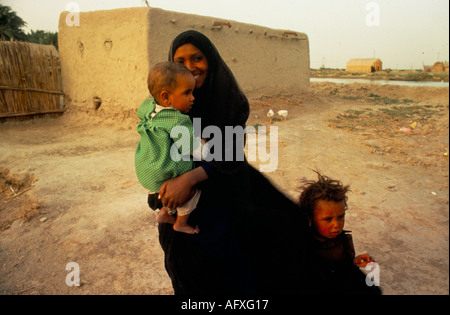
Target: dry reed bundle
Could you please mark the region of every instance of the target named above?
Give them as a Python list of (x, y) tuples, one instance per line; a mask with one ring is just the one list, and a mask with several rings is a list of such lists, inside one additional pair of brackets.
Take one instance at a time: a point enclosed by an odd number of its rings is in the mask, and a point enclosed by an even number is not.
[(0, 118), (36, 115), (41, 114), (62, 113), (64, 110), (64, 96), (61, 78), (61, 72), (58, 51), (52, 46), (18, 42), (0, 42), (0, 64), (1, 68), (0, 75)]

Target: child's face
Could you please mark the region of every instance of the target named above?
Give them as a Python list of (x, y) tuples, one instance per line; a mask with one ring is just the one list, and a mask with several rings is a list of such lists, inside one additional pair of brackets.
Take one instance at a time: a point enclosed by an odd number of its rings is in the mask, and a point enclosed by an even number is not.
[(345, 202), (335, 202), (323, 200), (318, 200), (315, 207), (313, 216), (312, 220), (313, 226), (316, 230), (318, 239), (324, 241), (328, 239), (332, 239), (337, 237), (342, 231), (344, 227), (345, 219)]
[(193, 106), (194, 100), (193, 92), (195, 87), (195, 79), (193, 75), (187, 74), (182, 74), (177, 77), (177, 86), (169, 94), (169, 105), (173, 107), (182, 113), (187, 114)]

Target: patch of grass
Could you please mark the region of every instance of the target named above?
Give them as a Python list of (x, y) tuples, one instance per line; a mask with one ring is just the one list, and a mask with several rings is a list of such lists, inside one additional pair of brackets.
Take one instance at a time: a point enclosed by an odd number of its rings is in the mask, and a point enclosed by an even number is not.
[(381, 108), (380, 111), (392, 117), (397, 118), (404, 118), (409, 119), (414, 118), (418, 116), (421, 117), (421, 120), (426, 120), (434, 115), (438, 114), (436, 111), (428, 109), (426, 106), (404, 106), (400, 107), (394, 106), (395, 107), (387, 108)]
[(365, 111), (363, 110), (346, 110), (342, 116), (347, 117), (345, 118), (352, 119), (357, 118), (361, 115), (365, 113)]
[(397, 99), (394, 99), (386, 97), (372, 97), (374, 98), (370, 98), (367, 100), (376, 104), (390, 105), (393, 104), (398, 104), (401, 102)]
[(361, 98), (362, 97), (356, 97), (348, 96), (344, 96), (343, 99), (348, 100), (357, 100)]
[(429, 79), (433, 77), (434, 76), (427, 74), (429, 73), (407, 73), (405, 77), (406, 80), (415, 81), (421, 81)]
[(367, 101), (377, 104), (391, 105), (398, 104), (404, 104), (413, 103), (414, 101), (409, 99), (405, 99), (401, 100), (387, 97), (380, 97), (379, 95), (371, 93), (368, 97)]
[(400, 105), (398, 106), (390, 106), (373, 110), (347, 110), (340, 114), (334, 119), (329, 120), (330, 127), (335, 128), (344, 129), (352, 132), (364, 130), (369, 130), (373, 133), (390, 137), (395, 137), (393, 130), (397, 130), (400, 126), (408, 126), (412, 121), (425, 122), (434, 116), (441, 116), (443, 109), (435, 109), (426, 105)]

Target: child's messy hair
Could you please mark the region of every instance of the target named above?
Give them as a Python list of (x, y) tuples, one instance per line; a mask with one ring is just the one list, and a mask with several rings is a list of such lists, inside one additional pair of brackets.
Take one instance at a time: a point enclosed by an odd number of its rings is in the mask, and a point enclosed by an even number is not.
[(318, 175), (318, 181), (308, 181), (301, 187), (303, 191), (300, 196), (298, 204), (300, 208), (308, 218), (312, 218), (315, 207), (318, 200), (323, 200), (335, 202), (344, 202), (345, 208), (347, 210), (347, 201), (348, 197), (346, 195), (349, 190), (349, 186), (344, 186), (341, 181), (334, 180), (326, 176), (322, 175), (317, 171), (315, 171)]

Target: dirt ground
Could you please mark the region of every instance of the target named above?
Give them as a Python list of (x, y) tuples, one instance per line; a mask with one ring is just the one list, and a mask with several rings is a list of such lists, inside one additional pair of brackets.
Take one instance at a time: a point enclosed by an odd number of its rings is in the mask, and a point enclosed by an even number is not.
[[(368, 252), (379, 264), (381, 286), (385, 294), (449, 294), (449, 166), (448, 162), (449, 134), (449, 88), (384, 86), (353, 84), (311, 83), (311, 90), (301, 95), (268, 97), (251, 100), (251, 113), (248, 125), (266, 126), (268, 132), (274, 132), (273, 127), (278, 127), (278, 143), (269, 143), (270, 149), (278, 149), (278, 167), (275, 172), (265, 173), (281, 190), (294, 199), (300, 194), (299, 186), (307, 179), (315, 179), (314, 168), (351, 186), (345, 229), (352, 230), (357, 254)], [(139, 140), (135, 118), (113, 119), (102, 114), (74, 112), (69, 109), (62, 117), (0, 123), (0, 194), (0, 294), (148, 294), (157, 295), (174, 293), (163, 265), (163, 254), (159, 245), (154, 213), (146, 206), (146, 192), (139, 184), (134, 173), (134, 151)], [(81, 286), (68, 286), (65, 279), (73, 269), (65, 267), (71, 262), (76, 262), (80, 269)], [(285, 122), (275, 114), (273, 123), (269, 124), (266, 114), (269, 109), (290, 111)]]

